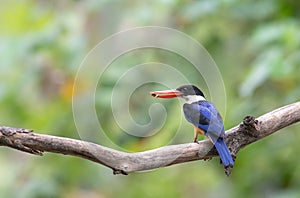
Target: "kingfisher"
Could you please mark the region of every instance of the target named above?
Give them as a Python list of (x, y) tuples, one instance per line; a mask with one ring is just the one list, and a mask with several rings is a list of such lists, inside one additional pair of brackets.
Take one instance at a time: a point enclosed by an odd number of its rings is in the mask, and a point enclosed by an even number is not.
[(183, 106), (183, 110), (186, 120), (194, 125), (194, 137), (193, 142), (198, 143), (197, 138), (199, 134), (207, 136), (211, 141), (214, 145), (220, 157), (221, 161), (225, 168), (229, 167), (233, 167), (234, 163), (233, 159), (226, 144), (224, 140), (225, 136), (225, 131), (223, 122), (221, 117), (217, 109), (213, 103), (207, 101), (202, 91), (197, 87), (193, 85), (184, 85), (172, 90), (156, 91), (150, 92), (150, 95), (157, 98), (173, 98), (177, 97), (182, 98), (186, 101)]

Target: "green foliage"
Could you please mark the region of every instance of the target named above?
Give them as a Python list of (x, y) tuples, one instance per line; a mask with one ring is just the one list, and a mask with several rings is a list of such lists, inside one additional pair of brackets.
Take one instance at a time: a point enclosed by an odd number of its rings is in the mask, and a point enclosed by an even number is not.
[[(40, 133), (69, 137), (79, 139), (72, 115), (72, 87), (78, 67), (88, 52), (99, 42), (112, 34), (129, 28), (149, 25), (168, 26), (179, 30), (189, 35), (204, 45), (219, 67), (226, 87), (227, 99), (227, 110), (224, 125), (229, 128), (239, 123), (245, 115), (258, 116), (286, 104), (299, 101), (300, 95), (300, 33), (300, 2), (290, 0), (263, 1), (212, 0), (189, 1), (181, 0), (176, 1), (156, 0), (151, 2), (141, 1), (39, 1), (4, 1), (0, 9), (0, 117), (1, 125), (30, 128)], [(239, 153), (232, 175), (227, 179), (217, 158), (207, 162), (194, 162), (127, 176), (113, 176), (110, 170), (91, 162), (77, 158), (52, 154), (47, 154), (42, 158), (32, 156), (1, 147), (0, 154), (1, 177), (0, 184), (0, 197), (172, 197), (300, 197), (300, 159), (298, 155), (300, 136), (297, 132), (300, 128), (298, 123), (244, 149)], [(186, 122), (181, 123), (182, 129), (175, 133), (180, 123), (180, 103), (173, 101), (160, 101), (167, 106), (168, 116), (166, 124), (160, 132), (148, 138), (137, 138), (124, 133), (115, 122), (109, 105), (113, 87), (118, 79), (133, 65), (149, 62), (160, 62), (171, 65), (188, 76), (190, 81), (198, 85), (208, 92), (205, 82), (192, 68), (190, 63), (178, 55), (162, 50), (142, 49), (120, 56), (105, 72), (99, 83), (96, 94), (96, 106), (99, 119), (112, 142), (95, 137), (91, 134), (88, 139), (103, 145), (130, 151), (146, 150), (168, 144), (183, 143), (192, 141), (192, 127)], [(144, 93), (150, 90), (158, 90), (165, 87), (154, 82), (137, 89), (130, 100), (130, 109), (133, 119), (142, 124), (149, 123), (148, 110), (154, 100)], [(132, 78), (137, 79), (158, 74), (156, 69), (137, 74)]]

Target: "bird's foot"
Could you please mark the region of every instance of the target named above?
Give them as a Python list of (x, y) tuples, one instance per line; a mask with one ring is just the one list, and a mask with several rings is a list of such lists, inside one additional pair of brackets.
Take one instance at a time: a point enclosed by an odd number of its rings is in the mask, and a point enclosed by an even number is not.
[(195, 143), (199, 144), (199, 143), (196, 138), (195, 140), (194, 138), (193, 143)]

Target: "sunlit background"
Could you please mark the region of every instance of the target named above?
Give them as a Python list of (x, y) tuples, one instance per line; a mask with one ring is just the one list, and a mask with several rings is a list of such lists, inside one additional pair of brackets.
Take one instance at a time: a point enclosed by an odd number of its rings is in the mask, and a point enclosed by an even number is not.
[[(173, 28), (183, 32), (201, 43), (212, 56), (219, 68), (226, 88), (226, 99), (225, 128), (230, 128), (240, 123), (245, 115), (258, 116), (281, 106), (298, 101), (300, 97), (300, 2), (289, 0), (268, 1), (208, 0), (192, 1), (188, 0), (132, 1), (13, 1), (3, 0), (0, 10), (0, 125), (33, 129), (38, 133), (81, 139), (75, 127), (72, 110), (72, 90), (75, 77), (81, 63), (89, 51), (105, 38), (118, 32), (141, 26), (161, 26)], [(300, 197), (300, 178), (299, 135), (300, 125), (296, 124), (280, 131), (239, 151), (231, 177), (226, 177), (217, 157), (208, 162), (198, 161), (140, 173), (133, 173), (127, 176), (113, 175), (110, 169), (89, 161), (74, 157), (48, 153), (42, 158), (23, 153), (4, 147), (0, 147), (0, 197), (12, 198), (17, 197), (67, 197), (107, 198), (114, 197), (271, 197)], [(149, 90), (167, 88), (154, 82), (138, 87), (132, 96), (129, 105), (131, 116), (138, 123), (146, 125), (149, 121), (148, 107), (154, 103), (160, 103), (166, 106), (168, 114), (164, 127), (157, 133), (148, 137), (131, 136), (120, 129), (113, 117), (110, 105), (113, 86), (127, 70), (136, 65), (147, 62), (158, 62), (174, 66), (188, 77), (190, 82), (200, 87), (210, 96), (202, 76), (195, 72), (186, 60), (167, 51), (161, 50), (145, 49), (126, 54), (114, 62), (106, 71), (99, 81), (96, 98), (97, 114), (108, 139), (103, 140), (91, 131), (88, 138), (99, 144), (130, 152), (141, 151), (166, 145), (191, 142), (193, 138), (193, 127), (182, 119), (181, 103), (176, 100), (163, 101), (149, 97)], [(160, 73), (159, 68), (133, 77), (133, 80)], [(180, 124), (182, 129), (176, 132)], [(83, 83), (82, 90), (86, 89)]]

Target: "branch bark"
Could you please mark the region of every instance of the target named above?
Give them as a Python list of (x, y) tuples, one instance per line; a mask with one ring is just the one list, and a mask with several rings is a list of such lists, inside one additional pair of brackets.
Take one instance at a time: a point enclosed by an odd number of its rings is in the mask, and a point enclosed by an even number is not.
[[(108, 167), (112, 169), (114, 174), (127, 174), (133, 172), (153, 169), (191, 161), (209, 159), (218, 155), (212, 143), (208, 140), (199, 141), (199, 144), (191, 143), (172, 145), (137, 153), (128, 153), (112, 149), (89, 142), (67, 138), (34, 133), (32, 130), (15, 128), (2, 126), (0, 129), (0, 146), (5, 146), (36, 155), (43, 155), (43, 152), (50, 152), (81, 157), (90, 160)], [(227, 129), (225, 140), (234, 158), (240, 149), (277, 131), (292, 124), (300, 121), (300, 101), (292, 104), (282, 107), (261, 116), (256, 119), (251, 116), (246, 116), (241, 124), (228, 130)], [(232, 169), (225, 169), (225, 173), (229, 175)]]

